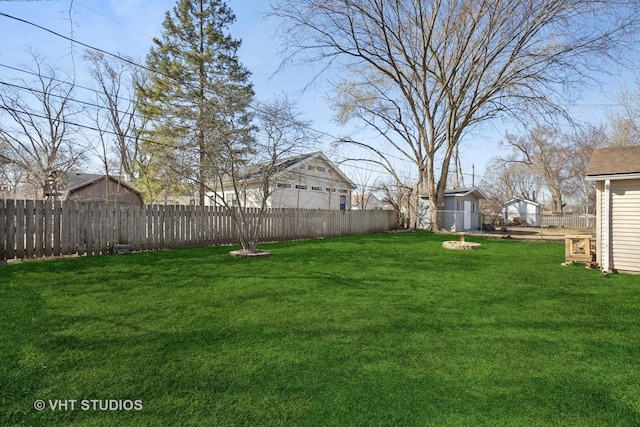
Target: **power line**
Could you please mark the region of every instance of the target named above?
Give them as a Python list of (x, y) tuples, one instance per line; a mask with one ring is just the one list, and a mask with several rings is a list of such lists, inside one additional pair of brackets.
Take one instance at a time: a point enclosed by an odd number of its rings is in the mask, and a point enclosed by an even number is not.
[[(70, 98), (63, 95), (47, 92), (37, 89), (31, 88), (2, 81), (0, 81), (0, 85), (11, 87), (16, 89), (25, 90), (30, 92), (53, 97), (65, 100), (70, 100), (76, 103), (100, 109), (108, 109), (123, 114), (134, 114), (132, 113), (122, 112), (116, 109), (110, 108), (112, 107), (102, 106), (97, 104)], [(136, 116), (141, 118), (143, 117), (138, 115)]]
[[(65, 96), (56, 94), (49, 94), (41, 90), (31, 88), (24, 86), (0, 81), (0, 84), (3, 85), (28, 91), (30, 92), (53, 96), (62, 99), (67, 99)], [(120, 137), (124, 136), (118, 133), (78, 123), (61, 120), (62, 123), (86, 129), (109, 134)], [(33, 112), (21, 111), (3, 106), (0, 107), (3, 109), (13, 113), (29, 115), (44, 119), (48, 118)], [(383, 174), (387, 172), (384, 171), (367, 168), (360, 166), (348, 165), (348, 167), (374, 173)], [(72, 101), (85, 105), (102, 109), (113, 110), (109, 107), (103, 106), (88, 102), (73, 99)], [(139, 140), (151, 143), (158, 143), (155, 141), (139, 138)], [(345, 156), (342, 156), (342, 162), (352, 160)], [(133, 136), (127, 135), (123, 135), (128, 138), (133, 138)], [(128, 112), (122, 114), (133, 114)], [(116, 110), (117, 112), (122, 113), (122, 112)], [(173, 148), (179, 148), (174, 146)]]
[[(70, 98), (69, 99), (77, 103), (88, 106), (111, 111), (115, 111), (121, 114), (132, 114), (137, 117), (144, 118), (140, 115), (129, 112), (123, 112), (115, 108)], [(34, 93), (47, 94), (41, 90), (28, 87), (0, 81), (0, 84)], [(117, 133), (97, 128), (90, 126), (72, 122), (65, 122), (68, 124), (84, 128), (117, 136), (123, 136)], [(347, 166), (353, 169), (357, 169), (379, 174), (388, 174), (387, 170), (378, 170), (352, 165)], [(1, 64), (0, 66), (21, 72), (27, 73), (35, 76), (42, 77), (41, 74)], [(335, 139), (339, 138), (326, 132), (320, 131), (310, 126), (307, 126), (308, 130), (328, 136)], [(48, 80), (54, 81), (65, 84), (77, 86), (70, 82), (58, 79), (47, 77)], [(104, 93), (92, 88), (79, 86), (100, 95)], [(333, 155), (333, 157), (342, 157), (341, 163), (352, 159), (346, 156), (341, 156)], [(146, 139), (138, 139), (141, 141), (158, 144), (158, 142)], [(59, 98), (64, 99), (64, 95), (50, 94), (49, 95)], [(34, 113), (32, 115), (41, 118), (46, 118)], [(122, 96), (121, 99), (135, 102)], [(261, 112), (260, 108), (252, 107), (257, 111)], [(128, 138), (133, 138), (133, 136), (125, 135)], [(17, 112), (24, 114), (30, 114), (26, 112)], [(2, 108), (8, 110), (8, 108)]]
[[(0, 67), (5, 68), (38, 77), (39, 78), (45, 78), (50, 81), (54, 82), (68, 85), (89, 91), (102, 96), (105, 93), (97, 89), (86, 86), (81, 85), (77, 83), (66, 80), (62, 80), (54, 77), (48, 76), (43, 76), (42, 74), (26, 69), (19, 68), (12, 66), (0, 63)], [(127, 97), (119, 97), (124, 101), (133, 102), (137, 102)]]
[(109, 20), (115, 22), (115, 23), (124, 27), (143, 36), (147, 37), (151, 40), (154, 37), (144, 33), (135, 28), (121, 22), (111, 17), (80, 2), (76, 2), (75, 4), (88, 10)]
[[(15, 17), (6, 13), (0, 12), (0, 15), (37, 28), (76, 44), (78, 44), (89, 49), (94, 50), (112, 57), (134, 66), (156, 74), (158, 74), (171, 80), (175, 80), (173, 77), (144, 65), (138, 63), (132, 60), (117, 54), (115, 54), (64, 35), (37, 24), (21, 18)], [(309, 126), (304, 126), (308, 129), (318, 134), (329, 137), (335, 140), (339, 140), (341, 138), (324, 131), (319, 130)], [(264, 111), (254, 106), (248, 106), (255, 111), (264, 113)], [(13, 66), (9, 68), (15, 69)]]
[[(0, 12), (0, 16), (2, 16), (37, 28), (61, 38), (84, 47), (104, 54), (126, 63), (163, 76), (173, 80), (172, 77), (144, 65), (139, 64), (134, 61), (117, 54), (115, 54), (56, 32), (47, 28), (24, 19)], [(302, 126), (316, 134), (324, 136), (334, 141), (339, 141), (344, 139), (326, 131), (320, 130), (308, 125)], [(122, 136), (114, 132), (100, 129), (90, 126), (72, 122), (68, 122), (68, 124), (82, 128), (113, 135)], [(1, 63), (0, 66), (17, 71), (30, 74), (35, 76), (42, 77), (40, 74), (10, 66)], [(71, 100), (82, 104), (100, 108), (108, 108), (90, 102), (73, 99)], [(266, 112), (252, 104), (247, 107), (260, 114)], [(349, 167), (377, 173), (386, 173), (383, 172), (350, 165)], [(80, 85), (76, 86), (93, 92), (99, 94), (103, 93), (95, 89)], [(402, 161), (411, 161), (407, 159), (385, 153), (386, 156)], [(137, 139), (142, 142), (164, 145), (150, 139)], [(33, 89), (22, 86), (4, 83), (24, 90), (37, 91)], [(68, 84), (72, 84), (61, 80), (53, 78), (50, 80)], [(130, 102), (140, 102), (125, 98), (121, 98)], [(33, 113), (37, 117), (44, 118), (46, 117)], [(134, 136), (124, 135), (130, 139)], [(25, 114), (27, 112), (19, 112), (14, 110), (15, 112)], [(179, 147), (169, 145), (169, 147), (175, 148)], [(348, 161), (348, 156), (343, 158)], [(3, 109), (8, 110), (5, 106)]]
[(0, 12), (0, 16), (15, 20), (17, 21), (34, 27), (76, 44), (80, 45), (87, 48), (110, 56), (122, 61), (155, 73), (165, 75), (145, 66), (137, 63), (136, 62), (121, 56), (117, 54), (112, 53), (102, 49), (79, 41), (71, 37), (69, 37), (37, 24), (27, 20), (13, 16), (3, 12)]
[[(73, 88), (80, 88), (94, 93), (99, 96), (111, 96), (98, 89), (80, 85), (74, 82), (59, 79), (49, 76), (45, 76), (39, 73), (15, 67), (0, 63), (0, 67), (6, 68), (38, 77), (38, 78), (53, 82), (69, 85)], [(100, 105), (92, 102), (79, 100), (74, 98), (69, 98), (70, 101), (101, 109), (106, 109), (125, 115), (131, 115), (144, 120), (146, 117), (139, 114), (126, 111), (122, 111), (113, 106)], [(6, 82), (0, 81), (0, 84), (32, 92), (59, 97), (59, 95), (47, 93), (41, 90)], [(120, 100), (134, 104), (149, 105), (138, 100), (133, 100), (125, 96), (117, 96)]]

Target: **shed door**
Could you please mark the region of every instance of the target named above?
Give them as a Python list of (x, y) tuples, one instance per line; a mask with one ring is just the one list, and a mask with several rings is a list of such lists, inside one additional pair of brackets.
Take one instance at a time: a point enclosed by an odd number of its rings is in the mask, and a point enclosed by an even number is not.
[(464, 230), (468, 230), (472, 229), (472, 222), (471, 220), (473, 208), (472, 210), (472, 202), (470, 201), (464, 201)]

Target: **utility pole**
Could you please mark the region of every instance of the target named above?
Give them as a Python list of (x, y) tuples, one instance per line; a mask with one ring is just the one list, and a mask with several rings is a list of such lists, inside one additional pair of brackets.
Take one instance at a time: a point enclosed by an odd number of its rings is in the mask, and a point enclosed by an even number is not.
[(476, 165), (472, 164), (472, 187), (475, 187), (475, 166)]

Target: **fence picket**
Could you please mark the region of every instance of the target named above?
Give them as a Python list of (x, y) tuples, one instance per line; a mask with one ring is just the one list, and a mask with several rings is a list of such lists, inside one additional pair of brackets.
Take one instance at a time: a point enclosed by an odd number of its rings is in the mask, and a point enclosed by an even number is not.
[[(110, 253), (115, 244), (129, 244), (135, 250), (153, 250), (194, 246), (239, 244), (239, 236), (231, 214), (222, 207), (207, 206), (149, 205), (140, 208), (109, 204), (84, 204), (73, 202), (0, 199), (0, 260), (18, 258), (37, 258), (64, 255), (96, 255)], [(269, 208), (265, 211), (258, 242), (272, 242), (327, 237), (385, 231), (395, 227), (395, 214), (390, 211), (331, 211)], [(259, 209), (249, 209), (248, 217), (256, 221), (260, 213)]]
[(25, 252), (24, 248), (25, 240), (25, 229), (24, 225), (25, 215), (24, 201), (18, 200), (15, 205), (15, 230), (16, 234), (15, 243), (15, 254), (16, 258), (24, 258)]
[(34, 239), (35, 235), (34, 226), (34, 200), (27, 200), (25, 203), (25, 256), (28, 260), (34, 257)]

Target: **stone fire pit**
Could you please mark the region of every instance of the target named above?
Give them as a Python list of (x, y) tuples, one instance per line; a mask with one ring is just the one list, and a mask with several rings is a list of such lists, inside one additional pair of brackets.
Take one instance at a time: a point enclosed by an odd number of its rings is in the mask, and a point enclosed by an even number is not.
[(241, 258), (265, 258), (270, 256), (272, 252), (268, 251), (265, 251), (261, 250), (257, 252), (246, 252), (242, 250), (234, 250), (229, 252), (229, 253), (232, 257)]
[(478, 243), (463, 241), (445, 241), (442, 245), (444, 249), (463, 250), (474, 250), (478, 249), (482, 244)]

